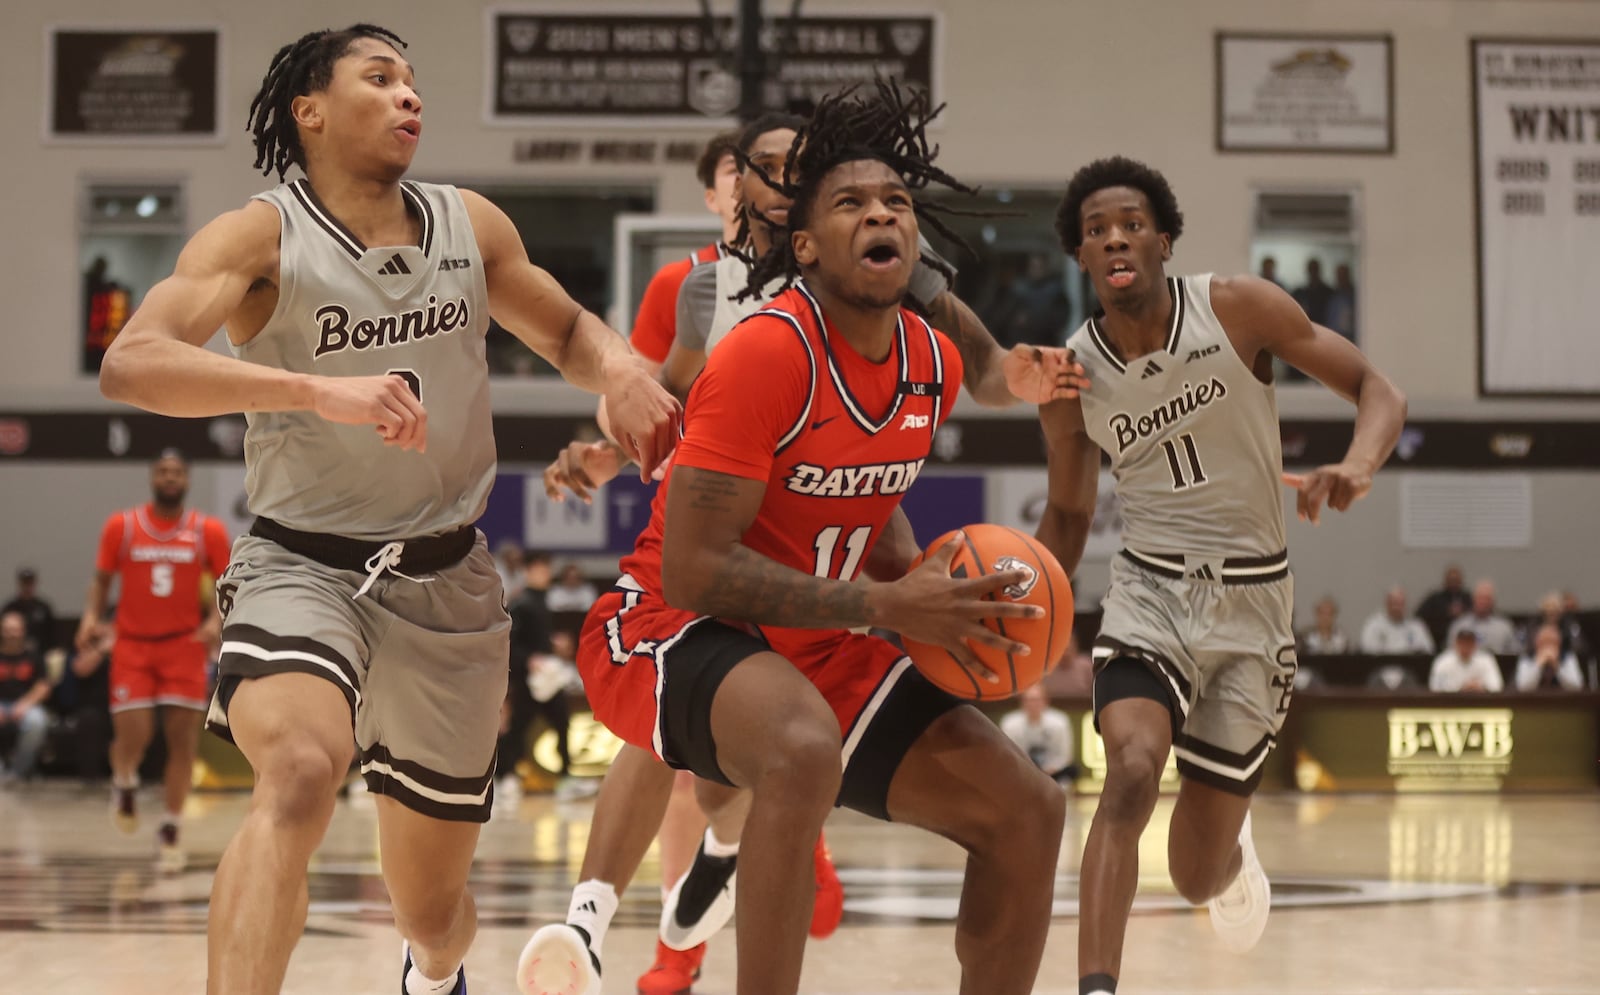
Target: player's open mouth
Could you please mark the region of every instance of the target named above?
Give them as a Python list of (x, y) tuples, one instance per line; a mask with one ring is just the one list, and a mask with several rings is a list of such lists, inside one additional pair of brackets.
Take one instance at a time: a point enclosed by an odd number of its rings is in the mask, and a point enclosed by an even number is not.
[(1127, 262), (1123, 260), (1116, 260), (1111, 265), (1107, 280), (1110, 286), (1117, 289), (1123, 289), (1131, 285), (1136, 275), (1134, 268)]
[(411, 141), (416, 141), (420, 136), (420, 121), (416, 120), (408, 120), (397, 126), (395, 130), (405, 136), (405, 138)]
[(896, 266), (901, 258), (898, 248), (894, 245), (886, 243), (872, 246), (864, 253), (862, 261), (864, 265), (874, 269), (887, 269)]

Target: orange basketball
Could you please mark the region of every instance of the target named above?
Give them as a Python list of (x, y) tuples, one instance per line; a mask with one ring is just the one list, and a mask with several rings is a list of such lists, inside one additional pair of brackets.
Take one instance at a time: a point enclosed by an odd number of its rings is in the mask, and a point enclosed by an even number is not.
[(1012, 528), (991, 524), (977, 524), (939, 536), (912, 565), (952, 540), (961, 544), (951, 563), (952, 577), (975, 576), (1022, 568), (1032, 571), (1032, 578), (988, 597), (1038, 605), (1046, 611), (1040, 619), (985, 619), (983, 623), (998, 633), (1030, 647), (1029, 655), (1017, 655), (985, 646), (968, 644), (980, 661), (1002, 678), (993, 685), (971, 674), (946, 649), (904, 638), (905, 649), (921, 673), (936, 686), (965, 699), (990, 701), (1008, 698), (1038, 682), (1064, 654), (1074, 619), (1074, 600), (1068, 579), (1055, 557), (1034, 538)]

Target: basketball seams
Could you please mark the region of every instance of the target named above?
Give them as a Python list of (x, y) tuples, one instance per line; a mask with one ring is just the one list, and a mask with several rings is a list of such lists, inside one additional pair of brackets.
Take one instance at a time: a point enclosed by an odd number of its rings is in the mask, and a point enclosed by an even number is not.
[[(959, 530), (961, 539), (976, 565), (978, 576), (984, 576), (988, 573), (981, 555), (966, 528)], [(1015, 661), (1012, 651), (1007, 651), (1005, 655), (1010, 679), (1010, 691), (1003, 697), (1009, 697), (1019, 692)], [(988, 620), (994, 622), (994, 630), (1003, 637), (1010, 638), (1006, 630), (1004, 618), (994, 617)], [(979, 697), (987, 698), (980, 687)], [(986, 600), (998, 600), (992, 596), (986, 596)], [(978, 686), (974, 677), (974, 687)]]

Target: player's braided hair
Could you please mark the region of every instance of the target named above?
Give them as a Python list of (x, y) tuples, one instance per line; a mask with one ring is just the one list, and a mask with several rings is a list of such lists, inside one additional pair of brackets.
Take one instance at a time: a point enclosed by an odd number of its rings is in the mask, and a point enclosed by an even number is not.
[(404, 49), (405, 43), (390, 30), (360, 22), (340, 31), (326, 30), (312, 32), (281, 48), (275, 55), (250, 107), (247, 128), (253, 133), (256, 156), (254, 165), (268, 175), (275, 170), (282, 181), (291, 163), (305, 167), (305, 155), (292, 110), (293, 99), (325, 88), (330, 84), (334, 64), (347, 53), (354, 42), (363, 37), (375, 38)]
[(1096, 192), (1113, 187), (1127, 187), (1144, 193), (1150, 203), (1158, 231), (1167, 234), (1174, 243), (1183, 231), (1183, 217), (1169, 183), (1162, 174), (1141, 162), (1118, 156), (1095, 161), (1079, 169), (1070, 180), (1055, 222), (1055, 227), (1064, 249), (1069, 256), (1075, 256), (1083, 241), (1081, 217), (1082, 204)]
[[(822, 98), (791, 146), (780, 179), (771, 181), (761, 170), (747, 168), (746, 175), (758, 177), (791, 199), (787, 226), (772, 225), (772, 249), (758, 259), (751, 259), (750, 279), (738, 298), (758, 296), (767, 284), (781, 277), (785, 289), (800, 276), (800, 266), (793, 253), (791, 233), (805, 228), (823, 179), (835, 168), (851, 161), (878, 160), (897, 172), (911, 191), (925, 190), (932, 182), (970, 196), (978, 192), (933, 164), (939, 148), (929, 143), (925, 133), (926, 125), (942, 111), (945, 105), (932, 106), (927, 93), (903, 91), (895, 82), (879, 78), (866, 94), (856, 87)], [(970, 213), (913, 196), (913, 207), (917, 217), (970, 253), (970, 248), (937, 215)]]

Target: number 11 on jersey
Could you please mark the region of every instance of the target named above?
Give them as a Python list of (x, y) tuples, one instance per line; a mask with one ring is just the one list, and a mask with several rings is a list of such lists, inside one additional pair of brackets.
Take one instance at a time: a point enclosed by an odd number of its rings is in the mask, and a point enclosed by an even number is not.
[(814, 541), (816, 556), (814, 576), (847, 580), (852, 579), (865, 553), (871, 530), (871, 526), (861, 526), (851, 531), (845, 542), (845, 556), (838, 570), (834, 571), (834, 554), (843, 530), (841, 526), (829, 526), (819, 532)]

